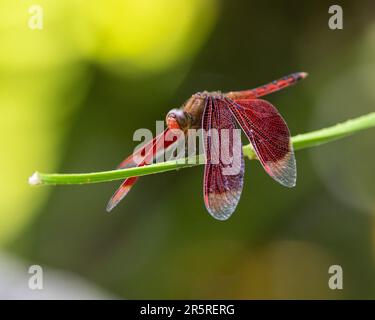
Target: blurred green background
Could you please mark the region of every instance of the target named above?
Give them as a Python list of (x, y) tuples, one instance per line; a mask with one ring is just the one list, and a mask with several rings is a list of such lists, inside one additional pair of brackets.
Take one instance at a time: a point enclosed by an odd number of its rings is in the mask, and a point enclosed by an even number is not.
[[(297, 152), (298, 178), (296, 189), (286, 189), (273, 182), (257, 162), (246, 162), (245, 185), (241, 200), (235, 214), (226, 222), (215, 221), (205, 210), (202, 195), (203, 166), (142, 178), (125, 200), (112, 214), (105, 214), (105, 206), (119, 182), (81, 186), (31, 188), (26, 179), (36, 170), (43, 172), (85, 172), (107, 170), (114, 167), (134, 149), (133, 132), (139, 128), (155, 129), (155, 120), (163, 120), (169, 109), (177, 107), (194, 92), (205, 90), (233, 90), (248, 89), (296, 71), (308, 71), (311, 77), (295, 87), (266, 97), (280, 110), (293, 135), (333, 124), (375, 110), (375, 14), (373, 1), (340, 2), (344, 12), (344, 30), (330, 30), (328, 25), (330, 1), (301, 1), (129, 0), (88, 1), (58, 0), (1, 0), (0, 11), (0, 138), (1, 145), (0, 250), (0, 288), (9, 271), (8, 261), (14, 259), (21, 265), (19, 277), (27, 276), (27, 265), (35, 264), (64, 273), (67, 278), (78, 277), (107, 296), (126, 298), (234, 298), (246, 299), (267, 298), (375, 298), (375, 209), (374, 130), (314, 149)], [(328, 267), (334, 264), (340, 264), (344, 271), (344, 289), (332, 291), (328, 286)], [(34, 30), (28, 26), (35, 12), (29, 10), (35, 3), (43, 9), (43, 28)], [(25, 297), (26, 283), (14, 294), (12, 285), (0, 292), (1, 297)], [(49, 281), (43, 281), (48, 296)], [(89, 297), (83, 291), (79, 298)]]

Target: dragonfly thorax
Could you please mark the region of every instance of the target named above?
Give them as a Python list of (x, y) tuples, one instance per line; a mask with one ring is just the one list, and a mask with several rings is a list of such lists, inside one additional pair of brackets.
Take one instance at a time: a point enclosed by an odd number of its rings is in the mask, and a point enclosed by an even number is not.
[(198, 98), (204, 99), (209, 97), (214, 98), (223, 98), (224, 95), (223, 94), (221, 91), (211, 91), (213, 92), (205, 91), (201, 91), (203, 92), (199, 92), (193, 95), (193, 97)]
[(166, 120), (168, 128), (173, 129), (180, 129), (185, 132), (189, 129), (197, 129), (201, 127), (201, 121), (203, 112), (206, 104), (207, 96), (208, 92), (202, 93), (193, 94), (183, 105), (180, 109), (172, 109), (167, 115)]

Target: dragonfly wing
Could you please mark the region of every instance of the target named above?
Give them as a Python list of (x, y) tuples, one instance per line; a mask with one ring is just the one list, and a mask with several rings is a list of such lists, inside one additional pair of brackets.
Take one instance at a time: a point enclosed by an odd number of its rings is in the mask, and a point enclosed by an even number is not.
[(296, 180), (296, 164), (292, 145), (289, 130), (285, 122), (279, 113), (273, 105), (265, 100), (257, 99), (246, 99), (231, 101), (227, 99), (230, 109), (232, 113), (250, 141), (260, 161), (268, 174), (278, 182), (287, 187), (291, 187), (295, 186)]
[[(152, 140), (137, 150), (130, 156), (120, 163), (117, 169), (122, 169), (127, 168), (144, 166), (151, 163), (154, 158), (163, 151), (171, 145), (177, 141), (170, 139), (169, 140), (170, 130), (166, 129), (165, 131), (157, 136)], [(123, 182), (108, 202), (106, 210), (109, 212), (125, 197), (133, 186), (137, 181), (139, 177), (132, 177), (124, 180)], [(143, 159), (140, 162), (139, 159)]]
[[(166, 136), (168, 129), (167, 129), (153, 139), (146, 143), (141, 147), (136, 150), (128, 157), (117, 166), (117, 169), (121, 169), (135, 167), (139, 166), (139, 162), (138, 164), (137, 161), (138, 159), (142, 159), (141, 163), (149, 161), (149, 162), (153, 160), (153, 155), (156, 151), (155, 149), (157, 145), (160, 146), (161, 140)], [(154, 152), (149, 152), (152, 150)]]
[(138, 177), (132, 177), (124, 180), (123, 182), (113, 195), (109, 201), (106, 208), (107, 212), (109, 212), (124, 198), (138, 179)]
[[(225, 101), (220, 100), (213, 98), (208, 98), (202, 119), (203, 137), (206, 160), (203, 188), (205, 205), (209, 213), (215, 218), (219, 220), (225, 220), (229, 218), (234, 211), (239, 201), (242, 191), (243, 186), (244, 166), (240, 133), (238, 129), (235, 135), (236, 123)], [(223, 133), (225, 129), (229, 131), (228, 140)], [(229, 153), (223, 151), (224, 148), (229, 148)], [(213, 134), (214, 130), (219, 134)]]

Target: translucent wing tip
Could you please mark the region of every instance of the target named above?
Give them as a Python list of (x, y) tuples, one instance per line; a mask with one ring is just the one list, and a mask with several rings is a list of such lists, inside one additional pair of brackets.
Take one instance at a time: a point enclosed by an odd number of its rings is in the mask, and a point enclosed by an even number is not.
[(281, 159), (276, 162), (268, 162), (265, 164), (265, 168), (269, 175), (278, 182), (284, 186), (290, 188), (295, 187), (296, 183), (297, 175), (296, 162), (293, 150), (291, 152), (287, 153), (284, 158)]
[(131, 177), (133, 178), (127, 178), (120, 186), (111, 198), (108, 203), (106, 209), (107, 212), (109, 212), (117, 206), (117, 205), (128, 193), (137, 180), (139, 178), (135, 177)]
[(120, 191), (115, 193), (109, 201), (107, 205), (106, 210), (108, 213), (112, 211), (124, 197), (125, 197), (129, 190), (127, 190), (121, 189)]
[(210, 215), (217, 220), (222, 221), (229, 219), (235, 210), (240, 198), (242, 191), (242, 187), (238, 190), (230, 190), (219, 194), (217, 193), (210, 193), (205, 201), (206, 208)]
[(111, 198), (106, 207), (106, 211), (109, 213), (110, 212), (116, 207), (119, 202), (120, 201), (115, 202), (117, 201), (113, 201), (113, 199)]

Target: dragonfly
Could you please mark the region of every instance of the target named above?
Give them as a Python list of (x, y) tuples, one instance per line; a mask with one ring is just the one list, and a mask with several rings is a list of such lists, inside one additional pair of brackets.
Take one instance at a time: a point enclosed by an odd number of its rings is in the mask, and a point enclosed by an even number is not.
[[(203, 140), (205, 160), (203, 183), (203, 191), (205, 207), (210, 214), (217, 220), (227, 220), (235, 210), (242, 194), (245, 168), (241, 140), (241, 135), (233, 136), (227, 141), (232, 147), (232, 159), (234, 154), (239, 156), (239, 169), (233, 174), (223, 174), (224, 170), (228, 164), (221, 159), (213, 162), (213, 157), (223, 140), (219, 138), (214, 141), (208, 132), (214, 129), (219, 131), (241, 129), (251, 144), (256, 155), (268, 175), (285, 187), (295, 187), (297, 177), (296, 162), (288, 126), (276, 108), (269, 102), (259, 98), (266, 95), (291, 86), (308, 76), (306, 72), (296, 72), (264, 85), (248, 90), (221, 93), (220, 91), (210, 92), (205, 91), (194, 94), (179, 108), (170, 110), (166, 117), (167, 128), (161, 133), (123, 161), (117, 168), (121, 169), (147, 165), (161, 153), (177, 141), (166, 139), (171, 130), (180, 129), (186, 136), (189, 129), (203, 129)], [(125, 179), (109, 201), (107, 207), (109, 213), (128, 193), (139, 178), (137, 176)], [(141, 162), (134, 159), (142, 153), (143, 157)]]

